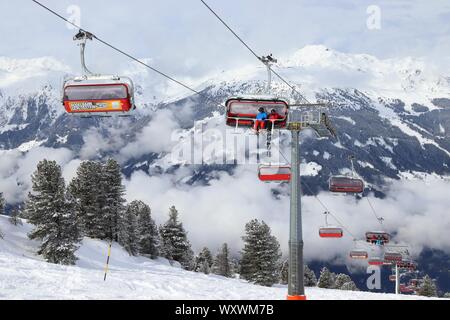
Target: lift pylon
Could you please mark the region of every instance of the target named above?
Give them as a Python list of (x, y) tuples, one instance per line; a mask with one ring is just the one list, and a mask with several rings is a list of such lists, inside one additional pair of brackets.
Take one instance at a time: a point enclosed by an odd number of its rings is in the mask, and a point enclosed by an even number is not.
[(300, 151), (300, 132), (305, 129), (312, 129), (321, 137), (335, 137), (336, 133), (325, 113), (321, 109), (325, 104), (306, 104), (304, 105), (295, 105), (295, 108), (290, 109), (287, 129), (291, 131), (292, 138), (291, 149), (291, 158), (292, 174), (290, 184), (290, 227), (289, 250), (288, 299), (289, 300), (306, 300), (304, 285), (304, 269), (303, 252), (302, 217), (301, 202)]

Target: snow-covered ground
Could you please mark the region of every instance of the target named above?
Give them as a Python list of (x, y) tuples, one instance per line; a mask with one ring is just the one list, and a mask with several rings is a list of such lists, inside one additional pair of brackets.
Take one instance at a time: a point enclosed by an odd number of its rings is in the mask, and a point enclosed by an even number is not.
[[(155, 261), (141, 257), (130, 257), (117, 243), (113, 247), (107, 280), (103, 281), (105, 259), (108, 244), (102, 241), (85, 238), (83, 244), (77, 252), (79, 259), (76, 266), (62, 266), (47, 263), (35, 254), (39, 243), (28, 239), (27, 234), (32, 228), (26, 223), (21, 226), (13, 226), (5, 216), (0, 216), (0, 228), (4, 235), (4, 240), (0, 239), (0, 299), (180, 299), (195, 300), (199, 299), (240, 300), (252, 299), (271, 300), (285, 299), (287, 290), (285, 286), (269, 288), (249, 284), (243, 280), (223, 278), (219, 276), (188, 272), (176, 267), (170, 266), (167, 260), (159, 259)], [(355, 292), (313, 288), (306, 288), (307, 299), (348, 300), (425, 299), (415, 296)]]

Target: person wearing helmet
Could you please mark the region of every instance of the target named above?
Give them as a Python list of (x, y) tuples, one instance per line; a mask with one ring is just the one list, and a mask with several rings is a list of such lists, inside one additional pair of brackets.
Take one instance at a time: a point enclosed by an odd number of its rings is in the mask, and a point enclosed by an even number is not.
[(264, 109), (262, 107), (258, 109), (259, 113), (256, 115), (256, 119), (254, 125), (254, 129), (258, 135), (260, 129), (265, 129), (266, 125), (266, 121), (268, 116)]

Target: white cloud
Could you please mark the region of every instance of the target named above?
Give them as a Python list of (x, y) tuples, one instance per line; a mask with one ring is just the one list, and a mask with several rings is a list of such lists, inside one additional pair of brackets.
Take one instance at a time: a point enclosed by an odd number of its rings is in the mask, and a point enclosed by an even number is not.
[[(173, 183), (179, 180), (180, 176), (166, 176), (150, 177), (142, 172), (136, 172), (126, 183), (128, 200), (139, 199), (148, 202), (158, 223), (162, 223), (167, 219), (168, 207), (173, 204), (179, 209), (183, 221), (195, 248), (198, 249), (205, 245), (215, 249), (223, 242), (228, 242), (236, 253), (242, 246), (241, 238), (245, 223), (254, 218), (265, 220), (269, 224), (281, 243), (283, 250), (287, 253), (289, 216), (289, 201), (286, 188), (281, 189), (282, 193), (280, 200), (274, 199), (271, 192), (273, 185), (260, 183), (256, 176), (256, 167), (250, 166), (238, 168), (234, 176), (230, 176), (226, 173), (220, 173), (220, 180), (212, 180), (210, 186), (197, 186), (189, 187)], [(450, 217), (446, 214), (450, 201), (447, 194), (450, 182), (435, 180), (425, 187), (422, 181), (408, 181), (396, 182), (392, 185), (387, 198), (382, 200), (371, 197), (371, 201), (379, 216), (384, 216), (386, 232), (398, 233), (394, 239), (397, 243), (410, 245), (413, 254), (418, 254), (425, 245), (450, 252), (450, 243), (444, 240), (450, 227)], [(315, 197), (303, 197), (303, 227), (305, 243), (305, 256), (307, 260), (316, 259), (329, 260), (336, 256), (348, 262), (347, 256), (354, 239), (345, 231), (345, 238), (335, 240), (318, 238), (318, 228), (324, 224), (323, 209)], [(358, 239), (363, 238), (366, 231), (379, 230), (380, 226), (372, 213), (366, 200), (356, 201), (354, 197), (344, 196), (337, 197), (326, 193), (320, 193), (319, 198)], [(189, 176), (192, 172), (185, 168), (182, 176)]]
[(153, 152), (158, 153), (170, 151), (175, 143), (172, 139), (172, 134), (179, 126), (175, 120), (172, 111), (166, 110), (159, 110), (154, 114), (154, 118), (139, 133), (138, 131), (136, 140), (123, 147), (120, 151), (120, 156), (127, 159), (134, 158)]
[(40, 147), (37, 147), (24, 154), (17, 151), (0, 151), (1, 158), (3, 163), (0, 167), (0, 190), (4, 195), (7, 202), (11, 204), (15, 204), (24, 201), (31, 186), (31, 175), (36, 169), (38, 162), (44, 159), (53, 160), (62, 166), (70, 162), (73, 157), (72, 151), (64, 148), (56, 149)]
[[(138, 199), (148, 203), (158, 224), (166, 222), (169, 206), (174, 205), (178, 208), (195, 250), (205, 245), (214, 250), (224, 242), (228, 242), (235, 253), (242, 248), (242, 237), (245, 223), (254, 218), (266, 221), (270, 226), (282, 245), (283, 251), (287, 253), (289, 216), (288, 186), (281, 187), (276, 185), (261, 183), (256, 176), (256, 166), (238, 166), (235, 173), (232, 177), (224, 172), (217, 174), (217, 179), (211, 180), (208, 186), (197, 185), (191, 186), (185, 185), (183, 181), (192, 176), (196, 167), (192, 166), (181, 167), (173, 173), (160, 176), (150, 176), (141, 171), (134, 172), (130, 179), (123, 180), (127, 191), (126, 197), (128, 201)], [(448, 180), (436, 178), (423, 181), (407, 180), (393, 182), (388, 191), (385, 200), (371, 197), (371, 201), (379, 216), (383, 216), (385, 229), (394, 234), (396, 243), (409, 245), (413, 254), (417, 255), (425, 246), (450, 252), (450, 243), (445, 240), (450, 226), (450, 217), (447, 213), (450, 202), (448, 192), (450, 184)], [(12, 204), (23, 201), (30, 189), (30, 176), (35, 171), (37, 163), (44, 158), (55, 160), (62, 166), (63, 175), (68, 183), (74, 176), (80, 160), (74, 159), (71, 150), (36, 147), (25, 154), (15, 151), (1, 151), (2, 162), (0, 166), (0, 192), (4, 193), (7, 201)], [(305, 243), (305, 256), (307, 260), (315, 259), (326, 260), (337, 258), (342, 261), (350, 262), (346, 258), (354, 240), (345, 229), (343, 239), (332, 240), (318, 238), (318, 228), (324, 224), (323, 209), (315, 198), (306, 196), (302, 198), (303, 228)], [(352, 196), (333, 196), (326, 192), (319, 193), (320, 199), (359, 240), (366, 231), (381, 229), (365, 199), (358, 201)], [(272, 188), (278, 188), (281, 193), (278, 200), (273, 196)]]

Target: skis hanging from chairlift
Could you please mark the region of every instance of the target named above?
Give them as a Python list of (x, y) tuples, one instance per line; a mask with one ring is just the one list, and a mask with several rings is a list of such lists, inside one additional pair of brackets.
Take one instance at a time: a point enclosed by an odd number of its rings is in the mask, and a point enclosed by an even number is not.
[(340, 227), (336, 226), (332, 226), (328, 224), (328, 216), (330, 213), (326, 211), (325, 213), (324, 211), (325, 219), (325, 226), (319, 228), (319, 236), (322, 238), (342, 238), (343, 236), (343, 229)]
[(80, 49), (81, 63), (83, 75), (81, 76), (65, 80), (63, 86), (63, 96), (62, 100), (67, 113), (75, 115), (88, 116), (108, 116), (117, 115), (124, 116), (129, 115), (129, 112), (135, 109), (134, 92), (134, 84), (130, 78), (121, 76), (93, 74), (86, 66), (85, 61), (85, 48), (87, 40), (91, 40), (95, 37), (90, 33), (86, 31), (80, 30), (78, 34), (74, 36), (74, 40), (79, 42)]

